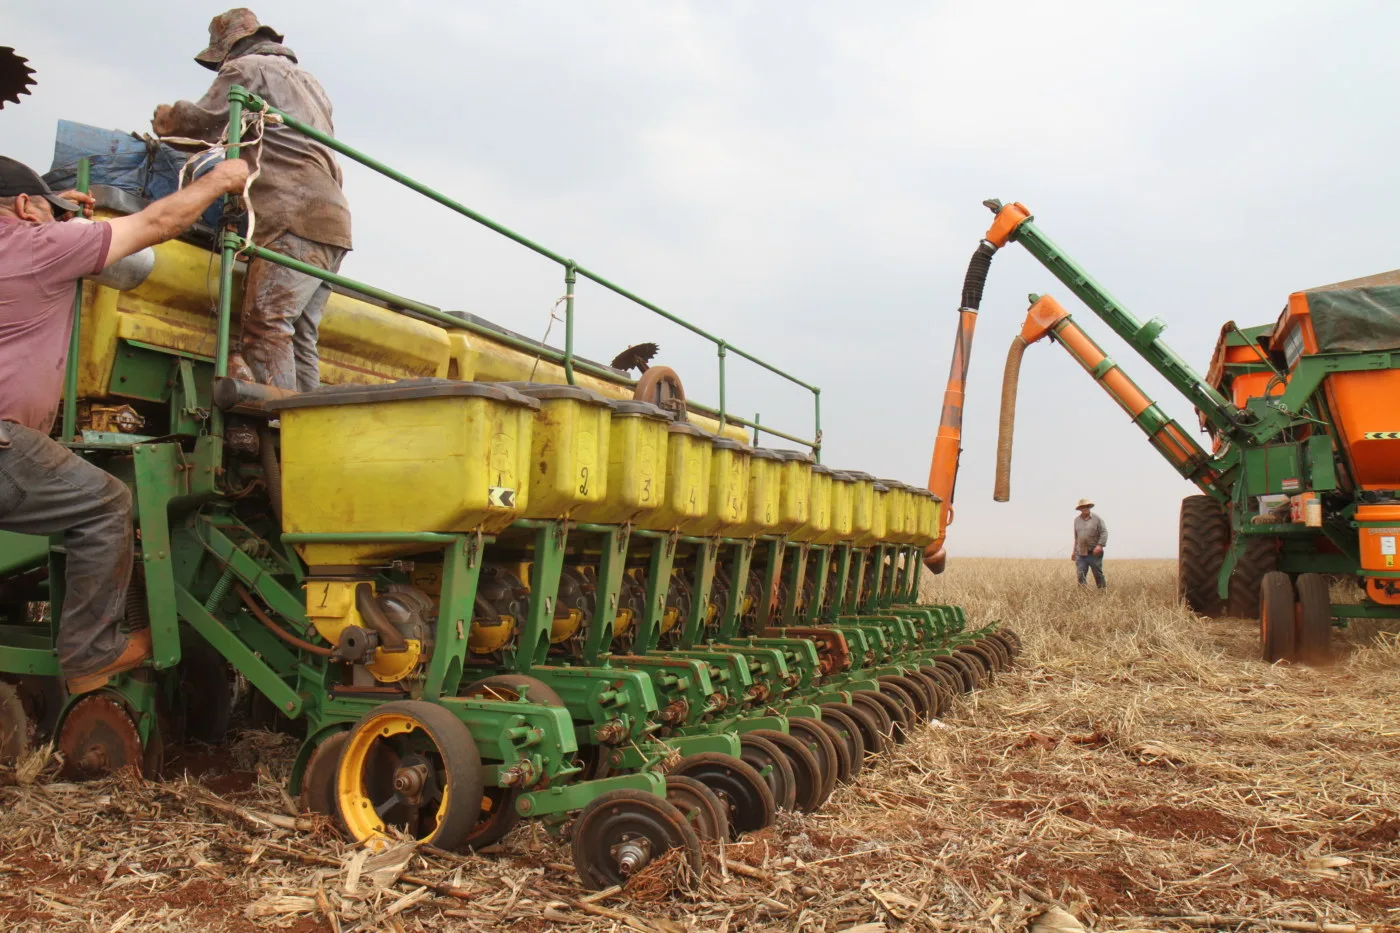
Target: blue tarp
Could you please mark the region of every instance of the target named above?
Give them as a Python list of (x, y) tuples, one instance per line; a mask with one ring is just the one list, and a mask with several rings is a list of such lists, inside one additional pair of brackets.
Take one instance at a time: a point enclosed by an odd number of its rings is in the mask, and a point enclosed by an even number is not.
[[(95, 127), (61, 119), (58, 124), (52, 168), (44, 177), (46, 182), (58, 192), (76, 187), (76, 172), (79, 158), (91, 158), (91, 183), (114, 187), (151, 201), (175, 192), (179, 185), (179, 177), (188, 156), (169, 146), (128, 133)], [(211, 227), (217, 227), (221, 210), (217, 202), (205, 212), (200, 221)]]

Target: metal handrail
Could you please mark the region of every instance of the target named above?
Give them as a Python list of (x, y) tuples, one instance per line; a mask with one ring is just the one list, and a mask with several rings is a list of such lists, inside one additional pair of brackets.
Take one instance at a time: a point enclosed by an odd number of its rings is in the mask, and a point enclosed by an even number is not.
[[(238, 253), (244, 253), (380, 299), (396, 310), (423, 316), (445, 326), (468, 330), (562, 364), (568, 383), (574, 384), (576, 370), (617, 382), (617, 372), (577, 358), (574, 352), (574, 285), (581, 276), (713, 343), (716, 348), (719, 373), (719, 404), (717, 410), (696, 404), (691, 407), (715, 415), (722, 426), (733, 423), (809, 447), (819, 461), (822, 441), (820, 388), (804, 381), (618, 285), (565, 256), (543, 246), (270, 105), (237, 84), (229, 89), (228, 159), (239, 157), (244, 112), (261, 112), (272, 116), (276, 121), (563, 266), (565, 286), (565, 346), (562, 352), (496, 331), (478, 323), (450, 315), (434, 307), (332, 273), (254, 245), (237, 234), (226, 230), (221, 241), (220, 311), (215, 366), (216, 376), (226, 376), (233, 269)], [(809, 440), (733, 415), (726, 410), (726, 357), (730, 352), (812, 393), (814, 402), (814, 434)]]

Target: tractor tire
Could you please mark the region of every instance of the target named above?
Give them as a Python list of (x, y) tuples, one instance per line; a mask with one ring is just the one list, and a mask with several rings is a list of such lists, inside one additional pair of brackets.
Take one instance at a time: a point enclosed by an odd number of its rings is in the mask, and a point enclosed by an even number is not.
[(1326, 576), (1316, 573), (1304, 573), (1297, 576), (1296, 587), (1299, 605), (1297, 631), (1297, 656), (1303, 663), (1315, 666), (1322, 666), (1331, 662), (1331, 641), (1332, 626), (1330, 592)]
[(1264, 575), (1260, 585), (1259, 611), (1261, 651), (1263, 660), (1269, 663), (1294, 660), (1297, 649), (1297, 616), (1293, 585), (1288, 575), (1279, 571), (1273, 571)]
[(1230, 578), (1228, 603), (1226, 607), (1228, 616), (1242, 618), (1258, 618), (1261, 610), (1260, 596), (1262, 582), (1266, 575), (1275, 571), (1277, 561), (1278, 539), (1270, 536), (1251, 537)]
[(1227, 512), (1209, 495), (1194, 495), (1183, 498), (1180, 510), (1178, 556), (1178, 595), (1194, 613), (1210, 617), (1221, 616), (1224, 611), (1224, 601), (1218, 594), (1218, 578), (1230, 540), (1230, 520)]

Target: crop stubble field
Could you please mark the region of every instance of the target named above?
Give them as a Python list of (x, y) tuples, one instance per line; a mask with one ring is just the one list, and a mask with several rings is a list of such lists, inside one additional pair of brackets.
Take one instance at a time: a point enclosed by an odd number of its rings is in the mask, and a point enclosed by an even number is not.
[(1069, 561), (961, 559), (924, 587), (927, 600), (964, 604), (973, 620), (1000, 618), (1022, 634), (1022, 665), (837, 792), (817, 815), (784, 814), (776, 828), (710, 853), (711, 871), (700, 885), (687, 884), (663, 861), (621, 892), (591, 897), (574, 884), (565, 847), (526, 825), (489, 857), (393, 850), (368, 864), (313, 821), (294, 819), (277, 789), (293, 748), (288, 737), (245, 732), (228, 755), (186, 752), (181, 760), (201, 776), (156, 783), (53, 784), (38, 757), (0, 782), (38, 781), (0, 788), (0, 930), (246, 930), (686, 930), (1015, 930), (1069, 923), (1052, 905), (1094, 930), (1309, 929), (1353, 933), (1400, 920), (1400, 730), (1393, 699), (1400, 694), (1400, 646), (1393, 635), (1355, 629), (1338, 664), (1326, 671), (1258, 663), (1253, 625), (1241, 620), (1200, 621), (1175, 603), (1173, 561), (1110, 561), (1108, 593), (1078, 592)]

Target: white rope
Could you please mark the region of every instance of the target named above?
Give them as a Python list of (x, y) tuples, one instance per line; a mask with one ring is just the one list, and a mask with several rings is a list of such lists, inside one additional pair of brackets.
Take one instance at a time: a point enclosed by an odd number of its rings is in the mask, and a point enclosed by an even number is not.
[[(550, 319), (540, 343), (546, 345), (554, 323), (558, 322), (562, 323), (564, 319), (558, 316), (557, 312), (561, 304), (563, 304), (569, 299), (570, 295), (564, 295), (559, 298), (550, 309), (549, 315)], [(542, 354), (537, 354), (528, 382), (534, 383), (536, 373), (542, 359)]]
[[(250, 125), (256, 129), (251, 138), (241, 139), (239, 146), (254, 152), (253, 167), (245, 183), (242, 194), (248, 217), (248, 227), (244, 243), (252, 245), (256, 224), (256, 213), (251, 197), (251, 188), (261, 173), (261, 145), (265, 136), (267, 122), (282, 123), (278, 115), (259, 112), (243, 114), (241, 135), (247, 135)], [(174, 136), (157, 137), (160, 142), (187, 148), (192, 147), (198, 150), (188, 156), (179, 174), (177, 189), (182, 189), (187, 175), (191, 180), (207, 164), (227, 157), (229, 139), (226, 127), (217, 142), (211, 143), (205, 140)]]

